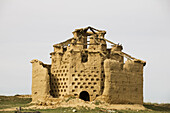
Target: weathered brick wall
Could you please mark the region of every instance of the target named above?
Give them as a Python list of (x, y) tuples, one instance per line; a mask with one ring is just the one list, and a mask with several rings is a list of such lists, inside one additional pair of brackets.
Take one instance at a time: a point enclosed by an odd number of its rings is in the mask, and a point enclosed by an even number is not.
[(52, 54), (52, 62), (51, 71), (52, 75), (51, 73), (50, 84), (50, 89), (51, 87), (50, 93), (52, 96), (56, 98), (57, 97), (64, 96), (69, 94), (69, 89), (68, 91), (69, 87), (68, 88), (69, 84), (69, 59), (68, 54), (69, 56), (68, 52), (64, 52), (60, 50), (56, 51), (54, 51), (56, 52)]
[(48, 98), (50, 95), (50, 91), (49, 93), (50, 89), (49, 76), (50, 65), (46, 66), (42, 62), (35, 59), (36, 60), (33, 60), (31, 61), (32, 65), (32, 102), (45, 101), (47, 97)]
[[(60, 97), (68, 95), (73, 95), (79, 97), (80, 93), (83, 91), (89, 92), (90, 100), (93, 100), (98, 96), (102, 94), (104, 87), (104, 69), (102, 62), (103, 62), (103, 58), (101, 54), (97, 51), (91, 50), (93, 51), (88, 50), (87, 51), (82, 53), (82, 50), (79, 50), (82, 46), (78, 45), (80, 48), (75, 50), (73, 44), (71, 47), (67, 47), (67, 48), (66, 52), (65, 50), (64, 52), (62, 47), (57, 49), (56, 47), (55, 51), (51, 54), (52, 56), (52, 60), (51, 73), (50, 84), (51, 90), (50, 92), (53, 97)], [(87, 56), (87, 61), (82, 61), (83, 57), (82, 54), (87, 54), (84, 56)]]
[(106, 59), (104, 63), (105, 79), (105, 85), (103, 95), (102, 95), (106, 102), (113, 104), (117, 103), (121, 104), (119, 103), (127, 104), (125, 103), (143, 104), (143, 64), (136, 62), (128, 60), (123, 66), (122, 63), (119, 62), (114, 60)]
[[(146, 62), (135, 58), (123, 52), (123, 46), (112, 42), (104, 38), (106, 31), (100, 30), (95, 29), (91, 27), (76, 29), (73, 33), (74, 37), (67, 40), (58, 44), (53, 45), (55, 51), (51, 53), (52, 63), (51, 65), (46, 65), (41, 62), (37, 60), (32, 60), (32, 91), (33, 101), (37, 101), (45, 98), (50, 95), (55, 98), (62, 97), (69, 95), (73, 95), (79, 97), (82, 92), (84, 92), (91, 98), (87, 100), (91, 101), (96, 99), (96, 97), (104, 99), (107, 102), (112, 104), (117, 103), (130, 103), (143, 104), (143, 67), (146, 63)], [(106, 41), (114, 45), (112, 47), (107, 49)], [(124, 57), (135, 60), (129, 60), (124, 63)], [(92, 30), (89, 33), (88, 29)]]
[(101, 95), (101, 90), (103, 86), (103, 75), (102, 66), (101, 61), (102, 63), (102, 58), (100, 54), (101, 53), (95, 52), (88, 53), (88, 58), (87, 62), (82, 63), (81, 60), (81, 52), (72, 52), (72, 54), (70, 57), (70, 70), (69, 89), (69, 94), (76, 96), (80, 96), (78, 95), (83, 91), (84, 91), (88, 92), (90, 97), (90, 101), (94, 100), (97, 96)]

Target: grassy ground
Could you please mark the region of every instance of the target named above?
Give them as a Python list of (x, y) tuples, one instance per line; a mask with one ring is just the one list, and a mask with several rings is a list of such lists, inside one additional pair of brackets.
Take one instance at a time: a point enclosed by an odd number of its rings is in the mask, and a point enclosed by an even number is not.
[[(29, 105), (27, 104), (31, 102), (31, 98), (19, 98), (15, 96), (0, 96), (0, 110), (6, 108), (17, 107), (22, 106), (20, 107), (27, 106)], [(150, 110), (140, 111), (125, 110), (121, 110), (117, 111), (118, 110), (112, 110), (115, 111), (117, 113), (170, 113), (170, 104), (157, 104), (145, 103), (144, 106)], [(52, 109), (40, 110), (36, 110), (30, 109), (32, 110), (26, 110), (29, 111), (40, 111), (42, 113), (73, 113), (73, 109), (76, 109), (76, 113), (106, 113), (107, 110), (98, 108), (91, 110), (92, 109), (82, 108), (78, 110), (75, 108), (58, 108), (56, 109)], [(14, 113), (14, 111), (7, 111), (9, 112), (0, 111), (0, 113)]]
[(24, 106), (28, 106), (26, 105), (31, 102), (31, 98), (19, 98), (15, 96), (0, 96), (0, 109), (8, 108), (13, 107), (22, 106), (20, 107)]

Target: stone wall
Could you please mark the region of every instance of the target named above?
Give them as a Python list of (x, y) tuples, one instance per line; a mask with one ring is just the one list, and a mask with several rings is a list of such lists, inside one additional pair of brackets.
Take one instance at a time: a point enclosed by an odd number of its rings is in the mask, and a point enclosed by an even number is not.
[(102, 57), (99, 52), (88, 52), (88, 58), (87, 62), (82, 62), (82, 56), (80, 51), (78, 52), (72, 52), (72, 54), (70, 58), (70, 71), (69, 88), (69, 93), (75, 96), (79, 97), (81, 92), (85, 91), (88, 92), (88, 93), (90, 97), (90, 101), (94, 100), (96, 97), (102, 94), (101, 91), (101, 90), (103, 87), (103, 82), (104, 84), (103, 78), (103, 74), (102, 72), (103, 68), (101, 63), (102, 61)]
[(55, 48), (53, 53), (51, 54), (52, 56), (51, 76), (50, 81), (50, 87), (51, 89), (50, 94), (54, 97), (62, 97), (67, 95), (71, 95), (79, 97), (81, 92), (85, 91), (88, 92), (89, 96), (90, 96), (90, 100), (93, 100), (98, 96), (102, 94), (104, 87), (104, 69), (102, 62), (103, 62), (103, 58), (101, 54), (97, 51), (92, 50), (94, 51), (89, 50), (83, 51), (80, 49), (83, 48), (79, 45), (80, 48), (75, 50), (75, 48), (73, 51), (74, 45), (71, 45), (71, 47), (67, 47), (67, 49), (63, 49), (62, 47)]
[(127, 60), (125, 64), (122, 64), (122, 63), (115, 60), (108, 59), (104, 61), (105, 80), (105, 85), (103, 94), (101, 98), (107, 102), (113, 104), (119, 103), (120, 105), (121, 103), (126, 104), (130, 103), (137, 104), (143, 104), (143, 64), (139, 62), (136, 62), (132, 60)]
[[(112, 104), (116, 103), (123, 104), (129, 103), (142, 104), (143, 102), (143, 67), (146, 63), (146, 62), (135, 58), (123, 52), (123, 46), (112, 42), (104, 38), (106, 31), (100, 30), (95, 29), (91, 27), (76, 29), (73, 33), (74, 37), (67, 40), (63, 42), (53, 45), (54, 49), (54, 52), (50, 53), (52, 60), (52, 65), (47, 65), (37, 60), (32, 60), (32, 96), (33, 102), (39, 101), (43, 101), (51, 95), (54, 99), (55, 98), (63, 97), (72, 95), (80, 98), (85, 100), (92, 101), (96, 99), (96, 97), (102, 99), (107, 102)], [(107, 42), (113, 44), (112, 48), (107, 48)], [(125, 64), (124, 61), (125, 56), (128, 59)], [(88, 99), (83, 97), (83, 96), (87, 97), (88, 94)]]
[(41, 102), (46, 100), (46, 98), (50, 97), (50, 77), (49, 79), (50, 75), (50, 65), (43, 64), (41, 61), (34, 59), (36, 60), (33, 60), (31, 61), (32, 65), (32, 102), (35, 103), (41, 101)]
[(59, 49), (61, 50), (55, 50), (55, 51), (52, 55), (52, 60), (51, 73), (51, 77), (50, 81), (51, 79), (50, 85), (51, 89), (50, 93), (53, 97), (57, 98), (56, 97), (64, 96), (69, 94), (68, 85), (69, 87), (69, 53), (67, 52), (63, 52), (63, 48)]

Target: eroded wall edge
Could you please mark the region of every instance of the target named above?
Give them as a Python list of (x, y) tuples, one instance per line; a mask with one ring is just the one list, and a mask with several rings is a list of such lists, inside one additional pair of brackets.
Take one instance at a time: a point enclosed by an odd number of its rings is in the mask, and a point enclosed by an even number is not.
[(50, 71), (51, 65), (44, 64), (44, 63), (36, 59), (35, 59), (31, 61), (32, 65), (32, 103), (41, 102), (45, 101), (46, 99), (50, 97)]

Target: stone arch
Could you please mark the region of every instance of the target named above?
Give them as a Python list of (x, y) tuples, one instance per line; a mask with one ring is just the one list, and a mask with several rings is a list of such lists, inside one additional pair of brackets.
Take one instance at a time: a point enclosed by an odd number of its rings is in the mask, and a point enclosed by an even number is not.
[(88, 92), (86, 91), (82, 91), (81, 93), (80, 91), (79, 98), (85, 101), (90, 101), (90, 96)]

